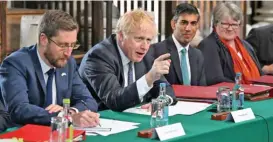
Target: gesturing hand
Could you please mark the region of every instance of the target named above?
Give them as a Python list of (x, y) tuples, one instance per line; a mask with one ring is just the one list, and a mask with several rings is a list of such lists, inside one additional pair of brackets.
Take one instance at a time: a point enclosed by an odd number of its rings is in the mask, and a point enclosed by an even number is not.
[(167, 74), (169, 73), (169, 69), (171, 61), (170, 59), (167, 59), (171, 56), (169, 55), (171, 54), (167, 53), (165, 54), (164, 54), (160, 56), (156, 59), (155, 59), (152, 67), (150, 71), (145, 75), (148, 85), (151, 86), (154, 82), (155, 81), (161, 78), (162, 75)]

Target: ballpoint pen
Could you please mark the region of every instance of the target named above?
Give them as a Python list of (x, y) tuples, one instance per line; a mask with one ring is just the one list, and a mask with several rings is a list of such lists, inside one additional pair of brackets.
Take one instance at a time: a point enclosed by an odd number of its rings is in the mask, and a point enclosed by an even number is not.
[[(88, 111), (90, 111), (85, 101), (81, 100), (82, 104), (85, 106)], [(100, 122), (98, 125), (101, 127)]]

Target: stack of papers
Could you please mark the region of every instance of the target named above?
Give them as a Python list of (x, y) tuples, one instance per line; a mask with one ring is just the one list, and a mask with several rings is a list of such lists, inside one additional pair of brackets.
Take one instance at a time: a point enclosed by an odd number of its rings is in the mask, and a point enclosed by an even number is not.
[(138, 128), (137, 125), (141, 124), (139, 123), (138, 123), (123, 121), (109, 119), (106, 119), (100, 118), (100, 126), (89, 128), (84, 128), (76, 127), (74, 128), (80, 130), (84, 130), (86, 131), (86, 135), (92, 135), (94, 136), (98, 134), (103, 136), (107, 136), (109, 135), (118, 133), (126, 131), (133, 129)]
[[(176, 105), (172, 106), (169, 106), (169, 116), (172, 116), (177, 114), (188, 115), (192, 115), (199, 112), (204, 110), (210, 106), (212, 104), (206, 103), (192, 102), (178, 101)], [(146, 109), (142, 109), (139, 107), (134, 107), (136, 108), (131, 108), (124, 110), (124, 112), (140, 114), (145, 115), (151, 115), (151, 112)]]

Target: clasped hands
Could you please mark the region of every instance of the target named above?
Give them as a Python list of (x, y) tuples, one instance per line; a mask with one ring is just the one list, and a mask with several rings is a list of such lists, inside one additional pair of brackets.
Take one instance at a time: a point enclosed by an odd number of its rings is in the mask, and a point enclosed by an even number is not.
[[(98, 113), (92, 112), (88, 110), (87, 110), (77, 113), (73, 110), (71, 108), (70, 112), (72, 117), (73, 123), (75, 126), (82, 127), (94, 127), (98, 125), (99, 125), (99, 120), (100, 114)], [(51, 104), (44, 110), (46, 110), (50, 113), (54, 113), (59, 112), (63, 110), (63, 107), (58, 105)]]

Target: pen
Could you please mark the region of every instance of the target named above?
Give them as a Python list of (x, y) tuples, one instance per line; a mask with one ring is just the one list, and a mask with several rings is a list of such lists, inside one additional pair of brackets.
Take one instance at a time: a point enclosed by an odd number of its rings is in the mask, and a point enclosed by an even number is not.
[[(81, 100), (82, 104), (86, 107), (86, 109), (90, 111), (85, 101)], [(101, 127), (100, 122), (98, 125)]]

